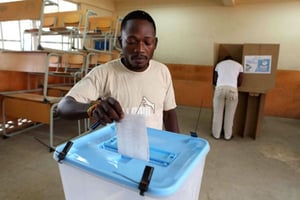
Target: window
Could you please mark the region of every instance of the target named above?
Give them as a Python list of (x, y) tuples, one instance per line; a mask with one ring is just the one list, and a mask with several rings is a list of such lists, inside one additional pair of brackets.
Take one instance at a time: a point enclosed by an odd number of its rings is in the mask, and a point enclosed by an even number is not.
[(54, 3), (58, 5), (50, 5), (45, 7), (45, 11), (43, 12), (47, 13), (56, 12), (75, 11), (78, 10), (78, 6), (77, 4), (62, 0), (60, 0), (52, 1), (54, 0), (50, 1)]
[[(37, 28), (39, 23), (34, 20), (20, 20), (18, 21), (14, 21), (0, 22), (0, 49), (15, 50), (33, 50), (36, 48), (34, 44), (34, 38), (29, 37), (28, 35), (24, 35), (24, 30), (33, 28)], [(70, 11), (74, 11), (78, 9), (78, 5), (77, 4), (62, 0), (47, 0), (48, 4), (44, 7), (44, 13), (59, 12)], [(51, 48), (62, 49), (62, 44), (55, 43), (57, 44), (51, 44)], [(58, 38), (52, 37), (51, 40), (56, 41), (61, 41), (61, 36), (55, 36)], [(18, 0), (2, 0), (1, 3), (4, 3), (16, 1)]]

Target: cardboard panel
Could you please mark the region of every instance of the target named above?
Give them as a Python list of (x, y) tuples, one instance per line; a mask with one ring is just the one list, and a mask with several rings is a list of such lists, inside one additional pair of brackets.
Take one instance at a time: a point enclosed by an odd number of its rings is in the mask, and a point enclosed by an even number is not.
[(240, 92), (239, 95), (239, 100), (237, 108), (235, 114), (234, 122), (233, 127), (233, 135), (237, 135), (243, 137), (244, 137), (244, 133), (246, 117), (247, 109), (248, 98), (248, 94), (243, 92)]
[(214, 66), (219, 62), (225, 58), (225, 57), (229, 55), (234, 59), (239, 62), (242, 63), (243, 49), (243, 45), (241, 44), (215, 44), (215, 55)]
[(256, 139), (257, 136), (259, 136), (261, 128), (263, 117), (263, 109), (265, 101), (265, 94), (259, 94), (254, 96), (250, 94), (249, 96), (248, 94), (247, 106), (246, 110), (247, 109), (245, 121), (245, 125), (244, 129), (243, 136), (249, 136), (253, 138), (254, 139)]
[[(245, 44), (243, 47), (243, 61), (244, 69), (243, 80), (242, 84), (239, 89), (241, 91), (247, 92), (262, 93), (266, 93), (267, 91), (275, 86), (275, 81), (277, 69), (279, 50), (279, 45), (277, 44)], [(262, 72), (256, 71), (252, 72), (248, 69), (247, 68), (246, 70), (247, 66), (245, 62), (245, 56), (249, 57), (250, 56), (254, 58), (256, 56), (269, 56), (271, 57), (270, 64), (270, 69), (268, 73), (261, 71)]]
[[(84, 22), (85, 12), (81, 10), (79, 11), (69, 11), (63, 12), (47, 13), (43, 16), (46, 18), (47, 17), (55, 17), (57, 21), (56, 20), (56, 24), (54, 28), (59, 27), (64, 27), (65, 22), (69, 22), (73, 21), (74, 24), (75, 24), (74, 22), (78, 22), (78, 19), (80, 19), (80, 25), (84, 25), (83, 22)], [(76, 27), (77, 25), (77, 24), (75, 25)]]

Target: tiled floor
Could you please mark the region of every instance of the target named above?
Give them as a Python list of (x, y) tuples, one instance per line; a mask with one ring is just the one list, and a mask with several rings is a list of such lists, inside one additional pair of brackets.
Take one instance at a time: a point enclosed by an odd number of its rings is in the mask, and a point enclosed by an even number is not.
[[(300, 199), (300, 120), (270, 117), (264, 117), (261, 135), (255, 140), (248, 138), (235, 137), (232, 141), (216, 140), (212, 139), (210, 135), (211, 121), (211, 109), (201, 109), (200, 117), (197, 132), (199, 137), (207, 139), (210, 145), (210, 151), (207, 156), (206, 161), (199, 198), (201, 200), (296, 200)], [(38, 142), (33, 137), (37, 137), (48, 143), (48, 126), (44, 125), (35, 129), (7, 139), (0, 140), (0, 162), (1, 166), (0, 179), (0, 200), (64, 200), (64, 195), (57, 164), (53, 158), (53, 154), (49, 153), (49, 149)], [(199, 108), (187, 107), (180, 106), (177, 110), (181, 132), (189, 135), (190, 131), (195, 131), (197, 118), (199, 113)], [(73, 121), (57, 120), (55, 123), (55, 142), (58, 143), (72, 137), (76, 136), (77, 132), (77, 122)]]

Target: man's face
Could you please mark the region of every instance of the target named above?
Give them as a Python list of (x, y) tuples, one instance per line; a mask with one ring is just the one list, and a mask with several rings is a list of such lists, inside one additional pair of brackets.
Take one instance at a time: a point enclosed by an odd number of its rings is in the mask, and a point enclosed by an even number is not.
[(123, 50), (123, 57), (122, 61), (125, 66), (130, 70), (140, 72), (146, 70), (149, 64), (149, 61), (152, 57), (155, 49), (157, 45), (157, 39), (155, 35), (154, 29), (151, 23), (145, 20), (132, 19), (128, 21), (125, 28), (121, 34), (120, 43)]

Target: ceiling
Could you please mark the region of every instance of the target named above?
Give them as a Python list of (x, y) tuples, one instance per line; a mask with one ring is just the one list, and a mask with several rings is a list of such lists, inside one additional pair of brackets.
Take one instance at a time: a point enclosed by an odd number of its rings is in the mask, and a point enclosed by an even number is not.
[(276, 3), (283, 3), (295, 1), (300, 1), (300, 0), (67, 0), (76, 3), (80, 3), (94, 6), (99, 7), (99, 5), (107, 5), (111, 8), (120, 5), (121, 7), (127, 4), (131, 4), (138, 5), (142, 4), (147, 5), (165, 4), (184, 3), (186, 4), (191, 3), (195, 4), (196, 3), (201, 3), (204, 5), (221, 5), (231, 7), (246, 4), (255, 4)]
[(268, 3), (283, 2), (294, 1), (298, 1), (296, 0), (221, 0), (223, 4), (223, 5), (228, 6), (232, 6), (240, 4), (246, 4), (261, 3)]
[[(281, 2), (296, 1), (300, 1), (298, 0), (217, 0), (225, 6), (233, 6), (243, 4), (247, 4), (264, 3), (270, 3)], [(129, 2), (133, 0), (110, 0), (117, 4), (118, 3), (122, 2), (123, 3), (127, 1)], [(160, 0), (160, 2), (164, 2), (164, 1), (168, 2), (172, 2), (172, 0)], [(196, 2), (199, 1), (206, 1), (204, 0), (189, 0), (190, 1)], [(185, 1), (189, 1), (187, 0), (185, 0)], [(143, 0), (145, 1), (147, 0)], [(177, 0), (173, 0), (175, 1)]]

